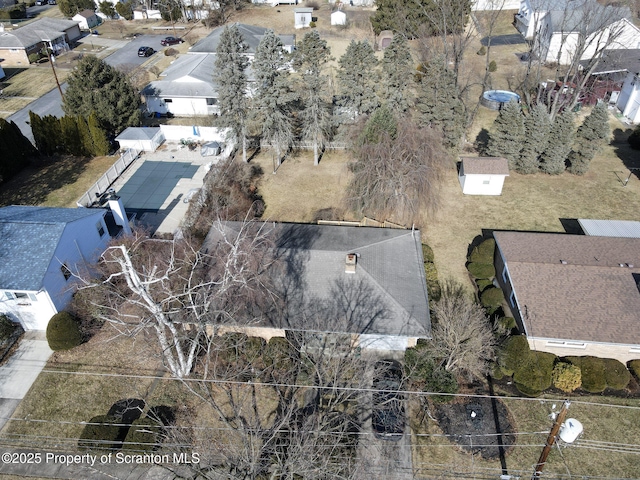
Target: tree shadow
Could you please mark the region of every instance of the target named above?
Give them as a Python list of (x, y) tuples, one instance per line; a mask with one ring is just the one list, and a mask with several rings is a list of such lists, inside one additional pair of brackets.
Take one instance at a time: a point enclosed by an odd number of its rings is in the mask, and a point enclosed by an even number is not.
[(10, 180), (0, 186), (0, 206), (13, 205), (35, 205), (42, 204), (49, 194), (67, 185), (75, 183), (87, 167), (91, 159), (67, 156), (59, 158), (53, 157), (45, 158), (32, 163), (32, 166), (23, 170)]
[(624, 130), (620, 128), (616, 128), (613, 132), (613, 139), (611, 143), (614, 148), (614, 152), (622, 162), (627, 170), (622, 170), (614, 172), (622, 184), (626, 187), (626, 180), (632, 175), (640, 179), (640, 152), (631, 148), (628, 142), (628, 137), (633, 131), (630, 127)]
[[(491, 46), (502, 46), (507, 45), (526, 44), (526, 42), (520, 33), (515, 34), (501, 35), (491, 37)], [(481, 43), (483, 46), (487, 46), (489, 42), (489, 37), (487, 36), (481, 39)]]
[(488, 146), (490, 135), (489, 131), (485, 128), (482, 128), (476, 137), (474, 143), (474, 147), (480, 156), (487, 156)]

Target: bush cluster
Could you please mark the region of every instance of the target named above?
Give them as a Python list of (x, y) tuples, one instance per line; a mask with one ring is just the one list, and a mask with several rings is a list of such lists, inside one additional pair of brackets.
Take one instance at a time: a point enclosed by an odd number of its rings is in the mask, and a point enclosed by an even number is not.
[(628, 362), (628, 368), (633, 375), (635, 376), (636, 380), (640, 381), (640, 360), (636, 359), (637, 360), (632, 360)]
[[(455, 375), (439, 366), (431, 356), (426, 351), (426, 345), (419, 345), (413, 348), (408, 348), (405, 352), (405, 369), (410, 379), (418, 385), (426, 392), (457, 393), (459, 388)], [(450, 401), (455, 397), (448, 395), (431, 395), (430, 399), (437, 403), (442, 403)]]
[(81, 344), (83, 340), (83, 336), (81, 331), (80, 322), (67, 312), (59, 312), (52, 317), (47, 325), (46, 336), (49, 346), (53, 351), (68, 350), (73, 348)]
[(468, 260), (469, 260), (468, 269), (472, 276), (478, 279), (490, 279), (495, 276), (494, 259), (495, 241), (492, 237), (485, 240), (473, 249), (470, 254)]
[(531, 351), (528, 344), (526, 337), (521, 335), (516, 335), (508, 338), (503, 345), (499, 353), (498, 360), (499, 365), (503, 373), (512, 377), (517, 389), (526, 396), (537, 396), (552, 385), (552, 373), (554, 364), (557, 358), (554, 354), (543, 352)]
[(495, 276), (495, 269), (492, 264), (478, 263), (470, 263), (467, 268), (471, 275), (477, 279), (489, 279)]
[(607, 388), (618, 390), (625, 389), (631, 379), (631, 375), (624, 364), (614, 359), (607, 359), (590, 356), (584, 356), (582, 357), (565, 357), (565, 360), (580, 368), (582, 379), (582, 389), (591, 393), (601, 393)]
[(504, 296), (503, 291), (499, 288), (489, 287), (482, 292), (480, 296), (480, 301), (483, 307), (486, 309), (488, 314), (493, 314), (502, 304), (504, 300)]
[(582, 386), (581, 373), (580, 368), (567, 362), (558, 362), (553, 369), (552, 373), (553, 383), (555, 387), (565, 392), (571, 392)]
[(423, 259), (425, 275), (429, 299), (433, 301), (438, 301), (441, 296), (441, 287), (438, 278), (438, 273), (434, 261), (434, 254), (432, 248), (425, 244), (422, 244)]

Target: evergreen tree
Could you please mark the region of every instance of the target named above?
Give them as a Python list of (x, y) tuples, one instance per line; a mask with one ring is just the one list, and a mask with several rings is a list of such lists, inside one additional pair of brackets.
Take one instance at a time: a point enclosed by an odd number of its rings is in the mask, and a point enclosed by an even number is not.
[(376, 110), (367, 121), (364, 128), (360, 142), (371, 144), (379, 143), (386, 134), (391, 140), (397, 139), (397, 121), (390, 109), (384, 104)]
[(49, 156), (53, 155), (58, 149), (59, 144), (63, 143), (60, 121), (58, 118), (52, 115), (42, 117), (29, 110), (30, 122), (37, 150), (42, 154)]
[(298, 45), (294, 59), (294, 67), (297, 71), (302, 73), (302, 84), (300, 88), (304, 108), (300, 113), (304, 137), (312, 142), (313, 146), (314, 165), (318, 165), (319, 159), (319, 149), (323, 148), (331, 126), (330, 102), (327, 101), (328, 91), (328, 77), (321, 74), (328, 62), (332, 60), (326, 41), (322, 40), (316, 30), (306, 34)]
[(420, 116), (419, 121), (422, 126), (431, 126), (442, 132), (447, 148), (453, 148), (457, 147), (464, 132), (466, 121), (466, 113), (456, 83), (455, 74), (447, 68), (444, 57), (440, 56), (421, 66), (419, 73), (419, 91), (416, 105)]
[(566, 161), (571, 149), (575, 135), (575, 128), (573, 118), (573, 114), (569, 111), (565, 111), (556, 116), (549, 132), (547, 145), (545, 150), (541, 156), (541, 169), (546, 173), (556, 175), (563, 173), (566, 166)]
[(84, 146), (79, 132), (77, 118), (81, 116), (66, 115), (59, 119), (61, 134), (62, 147), (64, 152), (76, 156), (81, 156), (85, 154)]
[(109, 1), (108, 0), (104, 0), (99, 3), (99, 11), (103, 14), (109, 18), (114, 18), (116, 14), (116, 11), (113, 4)]
[(551, 127), (551, 121), (545, 105), (537, 104), (525, 118), (524, 123), (525, 131), (520, 158), (517, 163), (516, 169), (519, 173), (528, 174), (536, 173), (539, 169), (540, 165), (540, 157), (546, 148), (548, 140), (547, 138)]
[(91, 112), (87, 120), (87, 126), (90, 139), (90, 148), (87, 149), (93, 156), (99, 156), (108, 155), (110, 147), (106, 132), (101, 128), (96, 112)]
[(68, 78), (68, 88), (64, 96), (63, 109), (66, 115), (81, 115), (87, 118), (93, 110), (95, 111), (101, 127), (111, 134), (118, 134), (127, 127), (140, 125), (141, 119), (141, 102), (140, 95), (127, 79), (126, 75), (94, 56), (88, 55), (78, 62), (74, 70)]
[(375, 91), (377, 83), (375, 71), (378, 61), (370, 44), (367, 40), (358, 41), (352, 40), (345, 53), (339, 60), (339, 65), (337, 77), (342, 97), (341, 105), (355, 112), (356, 116), (371, 113), (379, 104)]
[(569, 172), (578, 175), (582, 175), (587, 172), (591, 161), (608, 138), (610, 133), (607, 108), (604, 103), (599, 103), (585, 119), (577, 131), (576, 136), (575, 148), (571, 152), (569, 156)]
[(94, 0), (58, 0), (57, 3), (58, 7), (65, 17), (72, 17), (78, 13), (86, 9), (93, 10), (95, 9), (95, 5)]
[(405, 36), (398, 34), (393, 37), (389, 46), (385, 49), (382, 61), (381, 96), (383, 100), (392, 111), (403, 112), (407, 110), (410, 106), (409, 91), (408, 87), (412, 77), (413, 69), (413, 62), (407, 40)]
[(254, 99), (256, 104), (256, 116), (262, 130), (262, 138), (271, 145), (272, 150), (275, 154), (275, 164), (279, 167), (283, 155), (293, 143), (293, 128), (291, 108), (291, 104), (295, 97), (290, 88), (289, 60), (281, 40), (269, 29), (258, 46), (252, 66), (258, 86)]
[(246, 69), (250, 63), (246, 53), (249, 49), (236, 24), (225, 27), (220, 37), (220, 41), (217, 50), (213, 80), (218, 88), (218, 104), (220, 111), (219, 126), (230, 128), (235, 142), (242, 145), (243, 161), (247, 162), (247, 133), (248, 113), (247, 80)]
[(510, 169), (516, 169), (519, 160), (525, 134), (524, 120), (520, 105), (513, 100), (502, 107), (498, 116), (494, 122), (489, 137), (487, 149), (488, 156), (501, 156), (508, 159)]
[(28, 165), (30, 157), (37, 155), (37, 151), (25, 136), (21, 132), (14, 122), (8, 122), (4, 119), (0, 117), (0, 182), (6, 181)]

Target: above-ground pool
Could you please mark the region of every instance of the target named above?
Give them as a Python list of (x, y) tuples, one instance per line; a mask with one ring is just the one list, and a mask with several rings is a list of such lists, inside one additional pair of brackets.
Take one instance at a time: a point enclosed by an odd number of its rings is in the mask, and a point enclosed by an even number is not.
[(482, 105), (493, 110), (499, 110), (502, 106), (510, 101), (520, 102), (520, 96), (514, 92), (502, 90), (491, 90), (484, 92), (481, 101)]

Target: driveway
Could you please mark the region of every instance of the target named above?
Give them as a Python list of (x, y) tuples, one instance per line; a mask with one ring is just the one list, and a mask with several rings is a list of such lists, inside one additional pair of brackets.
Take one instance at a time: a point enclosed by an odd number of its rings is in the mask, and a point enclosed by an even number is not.
[(0, 429), (5, 424), (33, 384), (53, 352), (49, 348), (44, 331), (28, 331), (23, 334), (18, 347), (5, 364), (0, 367)]

